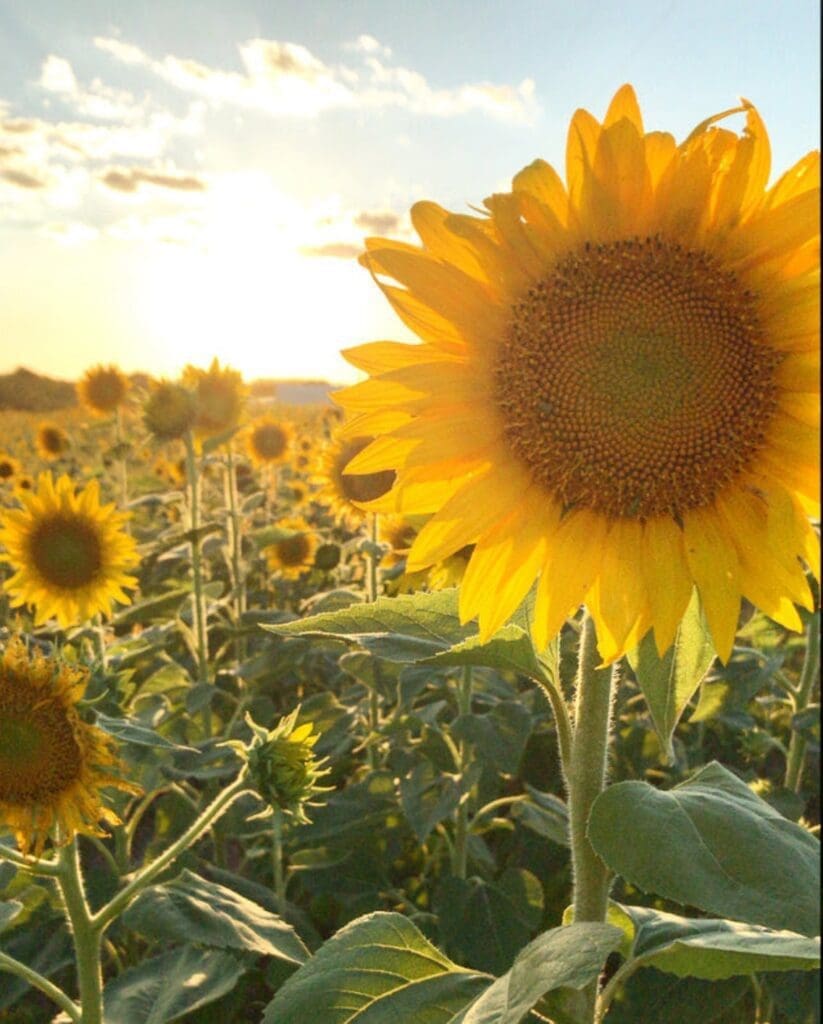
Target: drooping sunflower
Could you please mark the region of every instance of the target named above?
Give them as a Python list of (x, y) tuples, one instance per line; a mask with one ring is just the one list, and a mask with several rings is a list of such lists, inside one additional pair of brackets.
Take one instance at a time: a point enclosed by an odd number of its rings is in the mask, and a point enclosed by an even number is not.
[(317, 544), (317, 540), (311, 528), (301, 517), (289, 517), (282, 520), (277, 525), (284, 530), (291, 531), (290, 535), (267, 546), (264, 550), (268, 566), (273, 571), (279, 572), (284, 578), (295, 579), (312, 566)]
[[(667, 650), (695, 586), (718, 652), (725, 661), (731, 652), (743, 595), (788, 629), (801, 627), (796, 605), (812, 607), (801, 559), (818, 573), (819, 547), (808, 517), (818, 514), (819, 153), (809, 153), (771, 186), (769, 135), (750, 102), (704, 120), (680, 145), (667, 132), (645, 132), (634, 91), (624, 85), (613, 98), (602, 124), (582, 109), (573, 116), (568, 137), (565, 185), (551, 166), (538, 159), (514, 177), (512, 192), (490, 196), (484, 217), (456, 215), (426, 201), (411, 210), (422, 248), (372, 238), (362, 259), (403, 321), (419, 335), (423, 344), (372, 343), (348, 351), (349, 361), (372, 376), (338, 395), (350, 418), (346, 436), (372, 434), (377, 439), (348, 465), (348, 472), (397, 472), (397, 482), (380, 509), (434, 514), (411, 548), (409, 570), (423, 568), (469, 543), (476, 544), (461, 587), (460, 608), (464, 621), (476, 616), (486, 637), (508, 619), (538, 578), (534, 638), (542, 647), (582, 602), (595, 619), (600, 653), (607, 663), (631, 648), (652, 628), (659, 651)], [(746, 115), (741, 136), (718, 124), (736, 112)]]
[(192, 391), (182, 385), (162, 379), (153, 385), (143, 407), (144, 424), (156, 440), (163, 442), (183, 438), (194, 425), (196, 414), (195, 397)]
[(114, 504), (100, 505), (98, 482), (93, 480), (77, 493), (69, 477), (63, 474), (55, 484), (50, 472), (40, 474), (37, 490), (17, 494), (24, 508), (0, 511), (0, 541), (6, 550), (5, 559), (16, 571), (3, 585), (12, 600), (12, 608), (30, 603), (35, 609), (35, 620), (38, 625), (55, 615), (62, 629), (89, 619), (98, 612), (109, 616), (114, 601), (126, 604), (131, 600), (122, 588), (135, 586), (137, 580), (127, 572), (139, 562), (135, 542), (123, 529), (127, 514), (116, 511)]
[(103, 801), (100, 789), (112, 786), (136, 794), (140, 789), (122, 778), (113, 740), (98, 727), (84, 722), (76, 709), (85, 689), (89, 672), (37, 653), (29, 655), (20, 637), (13, 637), (0, 656), (0, 826), (13, 830), (21, 852), (39, 857), (48, 838), (65, 845), (77, 834), (104, 835), (99, 823), (120, 824), (118, 816)]
[(106, 366), (98, 365), (87, 370), (84, 375), (77, 384), (77, 395), (82, 405), (94, 414), (100, 416), (110, 415), (123, 403), (129, 388), (129, 380), (115, 365)]
[(265, 416), (256, 420), (250, 425), (246, 438), (246, 446), (248, 454), (257, 465), (272, 465), (286, 461), (289, 455), (293, 439), (293, 430), (289, 424), (278, 420), (270, 416)]
[(56, 460), (66, 453), (71, 445), (68, 436), (58, 425), (50, 423), (41, 423), (38, 427), (35, 439), (35, 446), (38, 453), (41, 458), (48, 461)]
[(319, 499), (326, 502), (341, 518), (353, 523), (363, 521), (364, 513), (358, 504), (375, 501), (387, 495), (395, 481), (395, 472), (391, 469), (382, 469), (376, 472), (369, 471), (352, 473), (347, 470), (349, 463), (373, 441), (372, 436), (345, 436), (339, 433), (329, 445), (324, 455), (318, 477), (323, 486), (317, 495)]
[(207, 371), (190, 365), (183, 370), (182, 383), (194, 391), (196, 403), (194, 429), (197, 436), (202, 439), (225, 433), (238, 425), (245, 406), (246, 392), (240, 373), (228, 367), (221, 367), (216, 357)]

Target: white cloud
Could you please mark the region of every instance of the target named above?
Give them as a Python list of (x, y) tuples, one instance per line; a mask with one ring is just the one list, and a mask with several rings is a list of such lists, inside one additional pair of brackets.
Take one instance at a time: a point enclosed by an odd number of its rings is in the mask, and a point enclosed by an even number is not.
[(530, 122), (537, 112), (534, 81), (528, 78), (515, 85), (484, 82), (465, 83), (449, 88), (435, 88), (417, 71), (387, 63), (392, 52), (372, 36), (362, 35), (346, 48), (360, 56), (363, 63), (359, 68), (328, 65), (300, 44), (256, 38), (238, 46), (243, 72), (218, 69), (192, 59), (168, 55), (158, 60), (135, 46), (114, 38), (96, 37), (95, 46), (122, 62), (145, 67), (173, 86), (213, 102), (258, 110), (273, 116), (313, 117), (328, 109), (367, 109), (396, 108), (427, 116), (448, 117), (474, 112), (506, 120)]
[(66, 60), (55, 55), (49, 55), (43, 63), (39, 83), (42, 88), (48, 91), (60, 94), (71, 95), (77, 92), (78, 84), (70, 63)]

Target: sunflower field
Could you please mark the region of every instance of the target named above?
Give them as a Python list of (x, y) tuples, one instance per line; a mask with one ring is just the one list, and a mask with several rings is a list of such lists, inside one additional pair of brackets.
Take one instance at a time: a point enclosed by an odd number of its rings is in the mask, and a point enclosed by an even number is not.
[[(818, 537), (819, 155), (812, 152), (770, 186), (769, 135), (751, 104), (707, 118), (683, 140), (644, 129), (634, 92), (622, 87), (601, 121), (581, 110), (570, 125), (565, 178), (537, 160), (470, 217), (421, 201), (410, 213), (421, 245), (369, 238), (362, 262), (419, 344), (375, 340), (345, 353), (364, 378), (321, 404), (293, 406), (254, 396), (239, 373), (215, 360), (170, 380), (131, 380), (115, 366), (91, 366), (77, 383), (77, 406), (48, 413), (0, 412), (0, 1022), (10, 1024), (807, 1024), (819, 1020), (819, 557)], [(740, 134), (722, 124), (734, 112), (746, 119)]]

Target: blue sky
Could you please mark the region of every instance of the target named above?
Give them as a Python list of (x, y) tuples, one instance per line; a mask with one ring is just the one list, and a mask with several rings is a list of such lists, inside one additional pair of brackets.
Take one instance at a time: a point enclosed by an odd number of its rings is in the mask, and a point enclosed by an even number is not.
[(601, 117), (611, 95), (624, 80), (635, 84), (648, 128), (667, 129), (680, 139), (701, 119), (746, 97), (758, 106), (770, 131), (776, 173), (819, 144), (819, 12), (816, 0), (562, 2), (527, 0), (503, 2), (225, 2), (5, 0), (0, 18), (0, 372), (22, 365), (71, 379), (99, 360), (167, 375), (216, 355), (250, 375), (352, 377), (337, 350), (362, 340), (406, 336), (355, 257), (365, 234), (409, 236), (408, 206), (424, 196), (459, 210), (506, 186), (516, 171), (539, 155), (562, 168), (568, 117), (581, 105)]

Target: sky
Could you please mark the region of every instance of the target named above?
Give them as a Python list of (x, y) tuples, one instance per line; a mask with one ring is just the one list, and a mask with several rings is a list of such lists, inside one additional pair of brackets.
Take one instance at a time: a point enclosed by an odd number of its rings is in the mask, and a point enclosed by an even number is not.
[(636, 87), (647, 130), (664, 129), (682, 140), (696, 123), (745, 97), (757, 105), (771, 133), (774, 177), (819, 143), (819, 3), (815, 0), (277, 0), (3, 0), (0, 4), (0, 373), (22, 367), (70, 380), (98, 362), (172, 378), (188, 363), (204, 366), (215, 356), (252, 377), (321, 378), (342, 384), (359, 376), (338, 354), (342, 348), (381, 338), (411, 339), (356, 258), (369, 234), (415, 241), (407, 210), (423, 197), (463, 213), (492, 193), (509, 189), (513, 174), (539, 156), (562, 169), (568, 120), (579, 106), (602, 118), (611, 95), (627, 80)]

